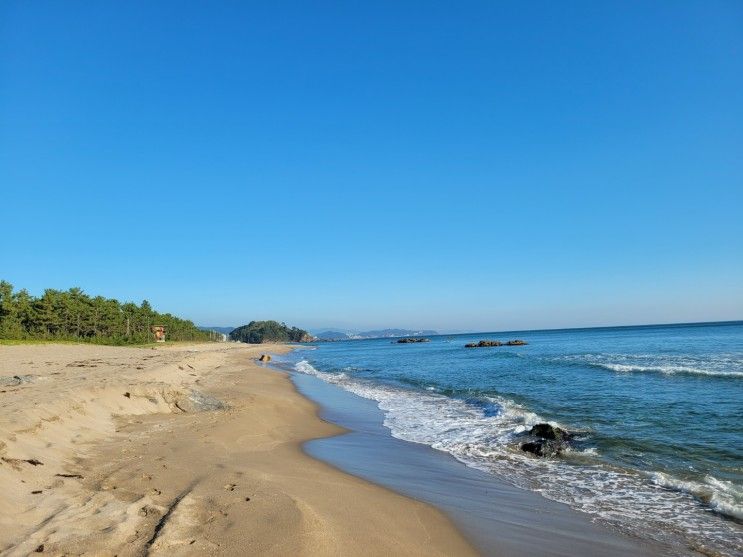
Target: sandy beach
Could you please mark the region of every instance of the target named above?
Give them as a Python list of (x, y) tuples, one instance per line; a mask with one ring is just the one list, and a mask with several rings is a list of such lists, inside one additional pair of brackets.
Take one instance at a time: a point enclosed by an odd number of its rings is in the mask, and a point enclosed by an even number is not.
[(226, 344), (175, 345), (151, 348), (43, 344), (0, 347), (0, 541), (0, 554), (21, 555), (38, 552), (56, 555), (224, 555), (247, 554), (294, 555), (470, 555), (476, 553), (443, 513), (435, 508), (347, 474), (306, 455), (301, 448), (303, 441), (338, 434), (343, 430), (319, 419), (315, 405), (297, 393), (286, 375), (255, 363), (261, 352), (282, 352), (287, 347)]

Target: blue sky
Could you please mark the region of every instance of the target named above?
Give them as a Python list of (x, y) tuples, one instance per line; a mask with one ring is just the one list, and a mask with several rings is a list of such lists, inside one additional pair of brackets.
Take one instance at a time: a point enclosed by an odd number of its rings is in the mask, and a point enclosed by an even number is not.
[(0, 276), (32, 292), (78, 285), (89, 293), (150, 303), (203, 324), (237, 325), (253, 319), (274, 318), (310, 328), (390, 326), (482, 330), (733, 319), (743, 319), (743, 7), (741, 2), (241, 2), (5, 2), (0, 12)]

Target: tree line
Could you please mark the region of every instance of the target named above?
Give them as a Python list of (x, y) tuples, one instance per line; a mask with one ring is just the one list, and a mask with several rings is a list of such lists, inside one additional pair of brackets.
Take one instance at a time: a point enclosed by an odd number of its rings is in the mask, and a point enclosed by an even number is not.
[(165, 326), (167, 340), (210, 340), (210, 332), (199, 330), (192, 321), (179, 318), (168, 313), (163, 314), (154, 310), (146, 299), (139, 305), (99, 296), (92, 297), (76, 287), (65, 291), (47, 288), (41, 296), (34, 297), (24, 289), (15, 292), (13, 285), (6, 281), (0, 281), (0, 339), (30, 339), (71, 340), (107, 344), (134, 344), (152, 342), (154, 338), (151, 328), (155, 326)]
[(258, 344), (268, 342), (305, 342), (309, 341), (313, 338), (307, 331), (294, 327), (290, 327), (283, 323), (271, 320), (267, 321), (252, 321), (248, 324), (237, 328), (232, 331), (229, 336), (230, 340), (254, 344)]

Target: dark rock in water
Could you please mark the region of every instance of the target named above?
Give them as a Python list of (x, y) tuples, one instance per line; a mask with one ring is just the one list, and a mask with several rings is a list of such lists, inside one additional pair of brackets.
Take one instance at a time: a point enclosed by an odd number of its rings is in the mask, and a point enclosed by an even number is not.
[(536, 441), (522, 443), (520, 447), (522, 451), (531, 453), (539, 457), (552, 457), (556, 456), (566, 448), (566, 444), (556, 441), (541, 439)]
[(538, 456), (542, 456), (542, 444), (541, 440), (536, 442), (526, 442), (521, 444), (520, 449), (525, 452), (529, 452)]
[(270, 362), (271, 360), (271, 356), (267, 354), (263, 354), (259, 357), (259, 361), (264, 362)]
[(407, 337), (405, 338), (401, 338), (396, 341), (396, 342), (401, 344), (408, 343), (415, 343), (428, 342), (431, 340), (430, 339), (422, 337)]
[(572, 438), (572, 434), (556, 426), (546, 423), (540, 423), (533, 426), (529, 432), (529, 435), (549, 440), (556, 440), (560, 441), (564, 440), (568, 440)]
[(510, 346), (520, 346), (528, 344), (526, 341), (520, 340), (513, 340), (503, 343), (497, 340), (482, 340), (476, 343), (469, 343), (464, 346), (468, 348), (481, 347), (487, 347)]
[(547, 423), (540, 423), (533, 426), (527, 434), (536, 439), (521, 444), (520, 449), (540, 457), (553, 457), (558, 455), (570, 446), (570, 442), (573, 437), (573, 434), (560, 428)]
[(501, 346), (504, 344), (497, 340), (482, 340), (477, 343), (469, 343), (464, 346), (468, 348), (483, 347), (496, 347)]

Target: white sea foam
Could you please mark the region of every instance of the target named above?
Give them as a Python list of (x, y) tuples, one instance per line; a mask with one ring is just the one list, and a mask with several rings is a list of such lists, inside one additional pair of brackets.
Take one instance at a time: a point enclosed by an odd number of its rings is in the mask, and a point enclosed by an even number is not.
[(596, 364), (610, 370), (620, 372), (657, 372), (667, 374), (675, 374), (680, 373), (706, 375), (724, 377), (743, 377), (743, 372), (733, 371), (717, 371), (681, 366), (648, 366), (617, 364)]
[(680, 374), (701, 375), (719, 377), (736, 378), (743, 377), (743, 358), (735, 356), (716, 355), (699, 358), (666, 354), (573, 354), (548, 358), (548, 360), (561, 363), (570, 362), (585, 364), (621, 373), (660, 373), (668, 375)]
[(699, 502), (720, 513), (740, 518), (740, 507), (735, 505), (734, 486), (712, 479), (707, 482), (710, 495), (702, 497), (690, 486), (679, 487), (678, 481), (669, 476), (654, 476), (648, 479), (637, 474), (603, 465), (595, 447), (582, 447), (558, 460), (532, 458), (518, 449), (520, 435), (543, 418), (511, 400), (500, 397), (488, 397), (488, 401), (496, 408), (496, 412), (484, 412), (482, 407), (457, 398), (451, 398), (430, 390), (415, 391), (353, 378), (344, 372), (327, 373), (318, 371), (305, 359), (294, 366), (297, 371), (315, 376), (341, 387), (359, 396), (376, 401), (384, 414), (384, 424), (396, 438), (427, 445), (450, 454), (467, 465), (505, 477), (518, 486), (536, 491), (551, 499), (562, 502), (626, 529), (657, 539), (663, 539), (663, 531), (671, 531), (705, 543), (720, 555), (734, 555), (743, 551), (743, 543), (730, 547), (729, 540), (739, 538), (737, 526), (705, 513)]
[(737, 502), (743, 500), (743, 489), (729, 482), (715, 478), (709, 475), (705, 476), (704, 482), (683, 480), (661, 472), (655, 472), (650, 475), (653, 482), (662, 487), (690, 494), (716, 511), (730, 517), (743, 521), (743, 505)]

